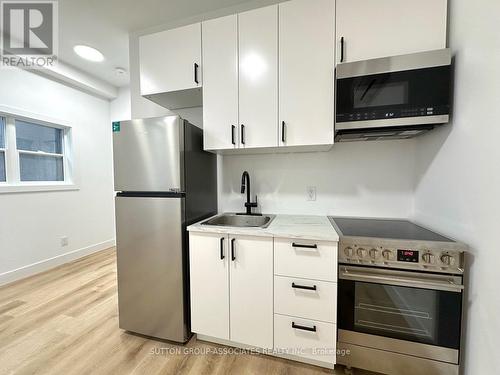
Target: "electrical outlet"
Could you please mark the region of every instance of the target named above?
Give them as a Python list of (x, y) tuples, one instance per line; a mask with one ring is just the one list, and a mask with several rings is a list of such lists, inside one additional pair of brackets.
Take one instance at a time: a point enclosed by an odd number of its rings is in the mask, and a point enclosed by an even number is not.
[(316, 201), (316, 187), (314, 186), (308, 186), (306, 189), (307, 201)]
[(68, 237), (65, 236), (60, 238), (60, 243), (62, 247), (63, 247), (67, 246), (69, 242)]

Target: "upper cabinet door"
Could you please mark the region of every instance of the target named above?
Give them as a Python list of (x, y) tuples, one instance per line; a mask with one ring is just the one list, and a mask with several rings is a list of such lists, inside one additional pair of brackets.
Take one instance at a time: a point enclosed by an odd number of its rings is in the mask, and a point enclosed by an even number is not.
[[(347, 62), (381, 57), (398, 55), (429, 50), (445, 48), (446, 44), (447, 0), (353, 0), (336, 0), (336, 13), (337, 62)], [(341, 50), (341, 39), (343, 38), (343, 54)]]
[(201, 23), (198, 23), (186, 26), (140, 37), (140, 75), (141, 95), (146, 95), (190, 89), (200, 87), (202, 83), (201, 78)]
[(228, 16), (203, 22), (202, 26), (203, 38), (203, 112), (204, 146), (205, 150), (217, 150), (238, 148), (238, 32), (238, 24), (237, 15)]
[(278, 147), (278, 134), (277, 130), (278, 114), (278, 6), (274, 5), (245, 12), (238, 15), (239, 23), (239, 83), (240, 147), (250, 148), (259, 147)]
[(334, 135), (334, 126), (333, 122), (334, 104), (333, 88), (334, 84), (334, 38), (335, 6), (334, 0), (293, 0), (279, 4), (279, 132), (280, 145), (291, 146), (333, 144)]

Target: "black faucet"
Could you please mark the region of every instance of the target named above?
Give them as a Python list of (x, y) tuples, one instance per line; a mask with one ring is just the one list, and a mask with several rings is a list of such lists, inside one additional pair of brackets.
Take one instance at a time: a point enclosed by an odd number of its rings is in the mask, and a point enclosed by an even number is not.
[(246, 215), (261, 215), (257, 213), (252, 213), (251, 209), (253, 208), (251, 207), (257, 207), (257, 195), (255, 202), (251, 202), (250, 199), (250, 177), (247, 171), (244, 171), (242, 175), (241, 186), (241, 194), (245, 194), (245, 188), (246, 186), (247, 198), (246, 203), (244, 204), (246, 208)]

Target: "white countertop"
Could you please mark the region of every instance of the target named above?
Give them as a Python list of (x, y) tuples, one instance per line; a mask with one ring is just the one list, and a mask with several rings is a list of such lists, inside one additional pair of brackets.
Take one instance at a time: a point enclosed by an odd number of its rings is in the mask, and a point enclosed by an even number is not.
[(273, 237), (319, 240), (338, 242), (339, 238), (337, 233), (326, 216), (300, 215), (277, 215), (267, 228), (244, 228), (204, 225), (200, 224), (207, 219), (189, 226), (186, 230), (195, 232), (220, 233), (238, 235), (264, 236)]

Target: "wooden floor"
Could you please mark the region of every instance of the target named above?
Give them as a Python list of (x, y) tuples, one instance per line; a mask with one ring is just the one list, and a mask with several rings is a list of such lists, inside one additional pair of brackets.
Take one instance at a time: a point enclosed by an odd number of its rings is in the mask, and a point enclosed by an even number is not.
[[(228, 348), (192, 339), (186, 346), (177, 346), (127, 333), (118, 328), (115, 248), (112, 248), (67, 264), (46, 272), (5, 286), (0, 288), (0, 374), (208, 374), (306, 374), (336, 373), (328, 370), (262, 355), (242, 354), (223, 355), (209, 351)], [(337, 374), (343, 374), (343, 369), (338, 369)], [(198, 354), (205, 351), (209, 354)]]

